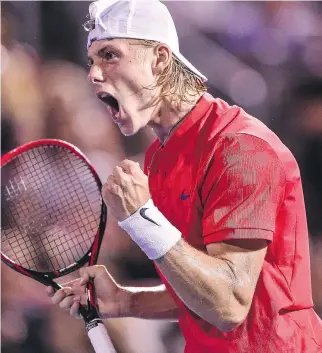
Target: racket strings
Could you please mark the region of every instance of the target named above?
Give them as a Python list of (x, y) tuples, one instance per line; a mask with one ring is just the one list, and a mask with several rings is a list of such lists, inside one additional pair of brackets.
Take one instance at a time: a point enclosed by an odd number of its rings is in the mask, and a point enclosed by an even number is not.
[(75, 154), (66, 149), (54, 147), (42, 146), (24, 152), (2, 168), (2, 172), (6, 174), (6, 182), (2, 189), (2, 198), (4, 202), (2, 209), (2, 252), (11, 259), (23, 267), (43, 272), (47, 272), (66, 267), (77, 261), (85, 255), (92, 243), (99, 225), (101, 200), (99, 188), (93, 175), (87, 164)]

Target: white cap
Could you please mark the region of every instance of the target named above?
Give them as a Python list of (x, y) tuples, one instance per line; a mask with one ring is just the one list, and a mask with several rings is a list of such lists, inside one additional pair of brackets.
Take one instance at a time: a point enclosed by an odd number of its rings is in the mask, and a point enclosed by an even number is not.
[(93, 41), (114, 38), (130, 38), (156, 41), (168, 45), (174, 54), (186, 67), (197, 75), (206, 83), (207, 78), (198, 70), (180, 53), (177, 32), (171, 15), (166, 6), (158, 0), (99, 0), (90, 4), (89, 8), (90, 20), (85, 23), (84, 27), (89, 31), (87, 47), (88, 49)]

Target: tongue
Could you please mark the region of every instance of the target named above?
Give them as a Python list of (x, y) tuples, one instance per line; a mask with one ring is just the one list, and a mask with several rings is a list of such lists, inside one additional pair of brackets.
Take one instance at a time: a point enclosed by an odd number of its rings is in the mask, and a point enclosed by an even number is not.
[(118, 111), (114, 109), (113, 108), (113, 112), (115, 119), (118, 119), (116, 120), (120, 119), (120, 111)]

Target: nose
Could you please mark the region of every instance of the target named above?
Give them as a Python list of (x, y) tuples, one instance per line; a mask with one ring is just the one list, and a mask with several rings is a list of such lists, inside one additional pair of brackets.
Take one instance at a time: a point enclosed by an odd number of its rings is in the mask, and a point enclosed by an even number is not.
[(96, 83), (104, 82), (104, 75), (101, 69), (101, 68), (96, 65), (92, 65), (89, 71), (88, 76), (88, 81), (93, 84), (98, 84)]

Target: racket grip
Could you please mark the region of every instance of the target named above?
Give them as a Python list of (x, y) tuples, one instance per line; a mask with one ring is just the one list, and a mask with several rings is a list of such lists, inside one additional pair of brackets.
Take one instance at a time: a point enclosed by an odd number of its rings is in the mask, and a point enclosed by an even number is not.
[(98, 323), (98, 324), (90, 329), (89, 328), (88, 335), (90, 340), (93, 347), (95, 351), (95, 353), (116, 353), (116, 351), (109, 336), (105, 327), (103, 323)]

